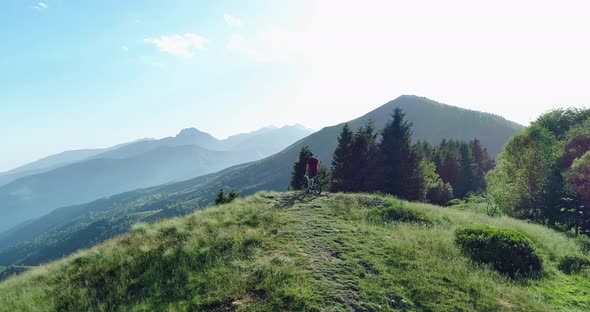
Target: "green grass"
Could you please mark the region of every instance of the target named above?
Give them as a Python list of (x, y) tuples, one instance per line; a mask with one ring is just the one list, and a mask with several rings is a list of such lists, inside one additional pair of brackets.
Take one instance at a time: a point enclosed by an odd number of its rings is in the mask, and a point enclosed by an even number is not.
[[(590, 281), (588, 273), (566, 275), (556, 267), (565, 255), (584, 255), (576, 241), (546, 228), (505, 217), (491, 218), (475, 211), (443, 208), (423, 204), (405, 203), (393, 198), (374, 195), (331, 195), (318, 198), (299, 198), (293, 193), (261, 193), (226, 205), (210, 208), (183, 218), (169, 220), (150, 225), (142, 223), (135, 225), (131, 233), (51, 264), (34, 269), (0, 284), (0, 311), (199, 311), (203, 310), (270, 311), (298, 310), (313, 311), (590, 311)], [(512, 280), (488, 267), (471, 262), (454, 243), (455, 229), (474, 225), (483, 225), (517, 231), (531, 240), (543, 260), (544, 271), (537, 279)]]

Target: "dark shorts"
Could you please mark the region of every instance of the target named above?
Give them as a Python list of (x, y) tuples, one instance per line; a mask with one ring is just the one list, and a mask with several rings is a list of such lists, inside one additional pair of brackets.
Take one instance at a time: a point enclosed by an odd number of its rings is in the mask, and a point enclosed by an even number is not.
[(307, 174), (310, 179), (312, 179), (316, 177), (317, 176), (317, 172), (308, 172), (308, 174)]

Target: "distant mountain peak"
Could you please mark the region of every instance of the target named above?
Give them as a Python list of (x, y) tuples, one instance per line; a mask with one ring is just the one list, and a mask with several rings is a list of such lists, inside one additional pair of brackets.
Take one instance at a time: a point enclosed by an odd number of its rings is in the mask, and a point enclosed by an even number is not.
[(304, 130), (310, 132), (314, 132), (314, 130), (303, 125), (299, 123), (295, 124), (291, 126), (289, 126), (297, 129)]
[(205, 135), (207, 136), (211, 136), (210, 134), (199, 130), (193, 127), (189, 128), (186, 128), (181, 130), (180, 133), (175, 137), (186, 137), (201, 136)]

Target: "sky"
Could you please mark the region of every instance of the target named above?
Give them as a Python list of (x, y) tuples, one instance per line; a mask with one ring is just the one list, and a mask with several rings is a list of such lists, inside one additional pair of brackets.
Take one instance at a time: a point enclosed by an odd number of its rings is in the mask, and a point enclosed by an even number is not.
[(194, 127), (220, 138), (270, 125), (301, 124), (316, 130), (358, 117), (403, 94), (415, 94), (448, 104), (497, 114), (525, 125), (550, 109), (561, 107), (588, 107), (590, 102), (590, 4), (586, 1), (505, 1), (448, 0), (442, 1), (253, 0), (249, 1), (144, 0), (140, 1), (2, 0), (0, 13), (0, 171), (4, 171), (54, 153), (74, 149), (105, 147), (146, 137), (159, 138), (176, 135), (183, 128)]

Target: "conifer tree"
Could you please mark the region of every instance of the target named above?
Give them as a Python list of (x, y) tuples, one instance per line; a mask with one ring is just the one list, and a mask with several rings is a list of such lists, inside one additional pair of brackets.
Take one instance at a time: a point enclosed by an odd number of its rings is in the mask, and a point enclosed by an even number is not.
[(230, 202), (234, 201), (235, 199), (239, 197), (239, 195), (236, 191), (232, 190), (229, 195), (228, 200)]
[(419, 155), (411, 144), (412, 131), (411, 130), (412, 124), (405, 120), (405, 115), (400, 108), (395, 108), (393, 115), (393, 119), (388, 122), (383, 130), (380, 148), (383, 159), (383, 166), (384, 178), (382, 188), (383, 192), (387, 193), (411, 200), (417, 200), (421, 198), (423, 187), (423, 179), (419, 167)]
[(338, 144), (333, 155), (332, 164), (331, 190), (335, 192), (348, 192), (352, 191), (350, 184), (354, 174), (351, 166), (352, 152), (353, 134), (348, 124), (345, 124), (338, 138)]
[(470, 143), (471, 148), (472, 160), (474, 164), (475, 174), (475, 179), (473, 189), (476, 192), (483, 192), (486, 188), (485, 175), (493, 168), (494, 164), (493, 160), (489, 156), (487, 149), (482, 146), (480, 141), (476, 138)]
[(381, 177), (382, 169), (379, 168), (379, 162), (380, 156), (377, 143), (377, 134), (374, 127), (373, 121), (370, 120), (358, 130), (354, 137), (351, 149), (352, 153), (351, 158), (351, 163), (352, 191), (359, 192), (373, 192), (379, 190), (381, 186)]
[(291, 180), (290, 185), (290, 189), (294, 190), (298, 190), (302, 189), (302, 187), (305, 181), (305, 177), (307, 162), (311, 155), (311, 149), (307, 146), (303, 146), (299, 152), (298, 160), (294, 163), (293, 167)]
[(476, 190), (475, 186), (476, 182), (475, 175), (476, 177), (475, 168), (472, 156), (472, 152), (469, 144), (465, 142), (461, 142), (459, 146), (460, 166), (460, 175), (458, 183), (457, 190), (455, 195), (459, 198), (463, 198), (467, 196), (470, 192), (475, 192)]
[(220, 189), (220, 190), (217, 196), (215, 201), (215, 205), (221, 205), (227, 202), (227, 198), (223, 190), (224, 189)]

